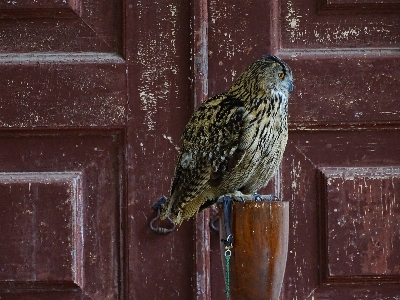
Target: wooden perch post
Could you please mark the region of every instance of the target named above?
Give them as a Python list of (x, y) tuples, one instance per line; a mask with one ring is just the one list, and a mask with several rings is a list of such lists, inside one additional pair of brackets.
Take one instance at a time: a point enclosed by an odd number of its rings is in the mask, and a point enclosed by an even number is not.
[[(230, 265), (230, 300), (243, 300), (247, 299), (256, 300), (275, 300), (279, 299), (286, 263), (288, 244), (289, 218), (289, 203), (278, 201), (248, 201), (244, 203), (233, 202), (231, 229), (234, 240), (231, 250)], [(226, 238), (224, 224), (224, 215), (220, 208), (220, 235), (222, 239)], [(224, 269), (225, 270), (224, 246), (222, 244), (221, 253)]]

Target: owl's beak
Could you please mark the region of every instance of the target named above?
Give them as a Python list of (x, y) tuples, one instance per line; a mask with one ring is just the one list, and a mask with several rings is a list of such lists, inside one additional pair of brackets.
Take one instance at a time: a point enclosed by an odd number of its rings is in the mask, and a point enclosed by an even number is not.
[(293, 91), (294, 87), (293, 82), (291, 81), (289, 81), (288, 91), (291, 92)]

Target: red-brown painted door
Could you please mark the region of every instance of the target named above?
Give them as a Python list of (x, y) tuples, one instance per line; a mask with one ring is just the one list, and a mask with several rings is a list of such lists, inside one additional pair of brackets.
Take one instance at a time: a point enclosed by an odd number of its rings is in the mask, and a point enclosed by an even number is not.
[(280, 173), (267, 190), (277, 193), (291, 204), (290, 243), (282, 299), (395, 299), (400, 296), (400, 238), (398, 221), (400, 192), (400, 131), (399, 4), (394, 1), (202, 1), (86, 0), (32, 1), (17, 0), (0, 2), (0, 220), (0, 299), (224, 299), (218, 235), (207, 229), (208, 212), (200, 215), (193, 221), (185, 222), (176, 232), (163, 236), (149, 230), (149, 222), (154, 215), (149, 207), (159, 196), (168, 192), (181, 133), (194, 107), (209, 95), (224, 91), (247, 65), (265, 53), (278, 54), (291, 65), (296, 80), (290, 103), (290, 137)]
[[(209, 60), (209, 93), (213, 94), (224, 90), (249, 62), (267, 52), (272, 52), (287, 61), (293, 70), (295, 89), (289, 101), (289, 140), (280, 172), (276, 180), (267, 191), (274, 191), (284, 200), (290, 202), (290, 229), (288, 259), (281, 299), (398, 299), (400, 295), (400, 226), (398, 221), (400, 206), (400, 1), (359, 1), (287, 0), (281, 1), (238, 1), (234, 5), (229, 1), (210, 1)], [(213, 294), (219, 293), (217, 299), (223, 299), (223, 281), (213, 287)], [(217, 253), (218, 236), (211, 235), (212, 253)], [(218, 255), (211, 254), (212, 264), (218, 264)]]
[(149, 230), (149, 222), (154, 216), (150, 205), (163, 193), (167, 193), (181, 132), (191, 113), (190, 30), (191, 4), (184, 1), (164, 1), (76, 0), (32, 1), (17, 0), (0, 2), (0, 220), (0, 299), (170, 299), (190, 299), (194, 296), (193, 225), (189, 222), (173, 235), (161, 236)]
[(0, 216), (1, 222), (0, 245), (0, 299), (117, 299), (123, 294), (124, 262), (124, 227), (126, 215), (125, 184), (126, 177), (125, 146), (126, 134), (127, 86), (123, 41), (122, 3), (115, 1), (15, 1), (0, 2)]

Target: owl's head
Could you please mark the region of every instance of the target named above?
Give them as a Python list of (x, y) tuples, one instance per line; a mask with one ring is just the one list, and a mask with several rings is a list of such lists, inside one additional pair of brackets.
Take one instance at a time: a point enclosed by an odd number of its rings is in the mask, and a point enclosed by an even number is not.
[(263, 57), (252, 64), (245, 70), (232, 87), (230, 91), (237, 91), (242, 90), (242, 93), (248, 94), (252, 97), (256, 96), (269, 96), (272, 92), (277, 93), (282, 93), (286, 95), (294, 89), (293, 82), (292, 69), (283, 61), (279, 57), (267, 55)]
[(265, 82), (268, 88), (277, 90), (283, 92), (292, 92), (294, 87), (293, 82), (292, 70), (286, 63), (279, 58), (275, 56), (265, 56), (260, 60), (261, 68), (265, 71), (260, 73), (260, 79)]

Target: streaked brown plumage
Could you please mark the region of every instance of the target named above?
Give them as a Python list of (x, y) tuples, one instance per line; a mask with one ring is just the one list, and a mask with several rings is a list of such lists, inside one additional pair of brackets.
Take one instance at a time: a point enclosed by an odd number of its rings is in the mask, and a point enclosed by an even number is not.
[(186, 127), (182, 137), (182, 145), (177, 163), (169, 197), (162, 210), (161, 217), (165, 218), (170, 214), (174, 223), (179, 224), (185, 219), (192, 217), (201, 207), (224, 194), (239, 192), (246, 194), (251, 194), (267, 184), (275, 172), (281, 161), (288, 137), (287, 117), (288, 107), (288, 95), (293, 89), (292, 71), (288, 65), (275, 56), (265, 56), (248, 67), (227, 92), (213, 97), (204, 102), (194, 113)]

